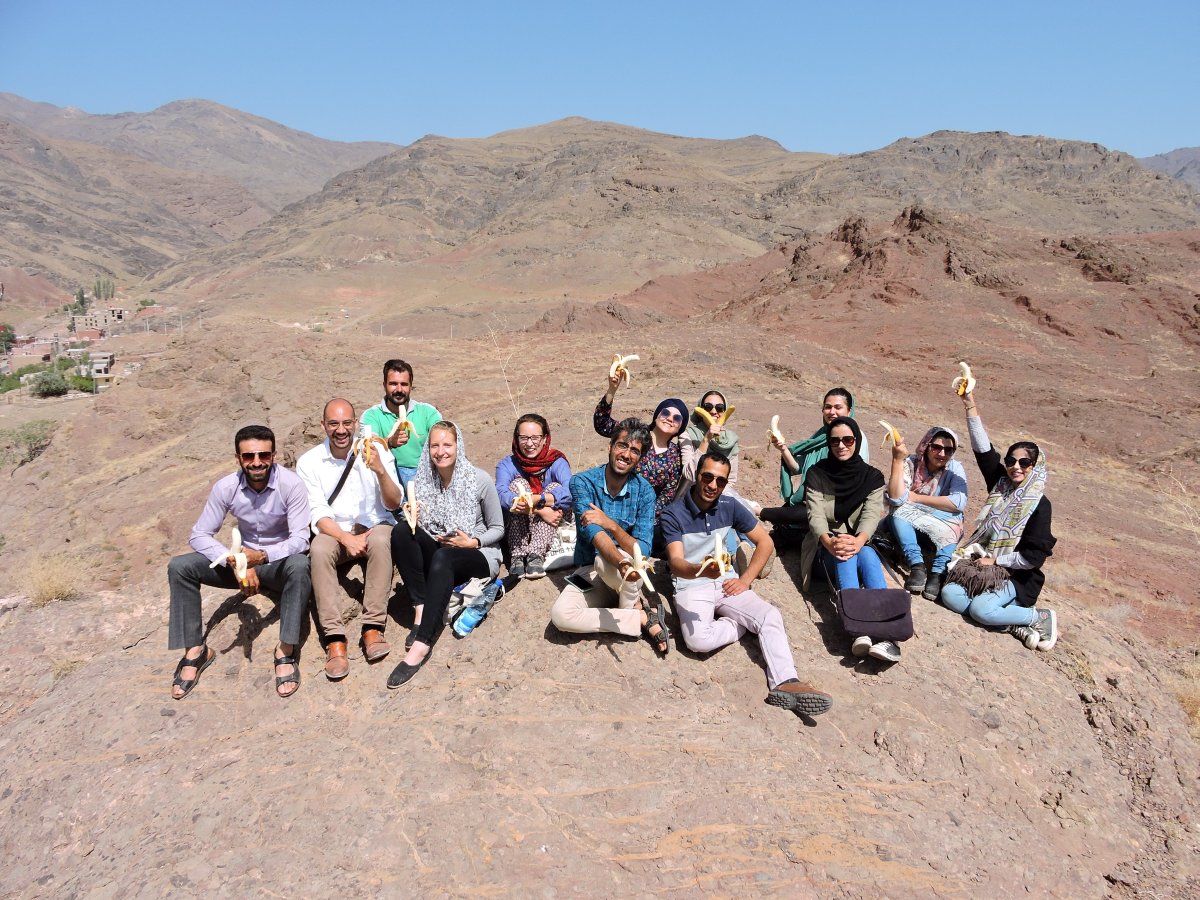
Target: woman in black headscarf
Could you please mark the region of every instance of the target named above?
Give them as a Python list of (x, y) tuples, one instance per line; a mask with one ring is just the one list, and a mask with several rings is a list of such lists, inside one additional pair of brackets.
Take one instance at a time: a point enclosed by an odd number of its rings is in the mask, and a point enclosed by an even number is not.
[[(836, 417), (827, 425), (828, 456), (811, 466), (805, 478), (805, 502), (809, 527), (801, 552), (802, 589), (808, 589), (814, 564), (819, 561), (837, 590), (863, 587), (879, 589), (887, 587), (879, 557), (868, 543), (883, 515), (885, 479), (882, 473), (863, 460), (860, 454), (862, 434), (856, 421), (849, 417)], [(852, 651), (857, 656), (869, 655), (888, 661), (897, 661), (900, 656), (899, 646), (890, 641), (875, 642), (869, 637), (859, 637), (853, 642)]]

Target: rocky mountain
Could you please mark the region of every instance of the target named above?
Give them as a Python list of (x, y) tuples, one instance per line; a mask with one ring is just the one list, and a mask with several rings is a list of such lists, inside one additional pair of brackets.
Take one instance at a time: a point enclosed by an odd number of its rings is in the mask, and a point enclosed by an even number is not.
[(605, 299), (661, 275), (692, 271), (756, 256), (771, 246), (834, 227), (849, 215), (891, 215), (907, 203), (922, 202), (969, 214), (989, 225), (1018, 225), (1056, 232), (1107, 234), (1200, 226), (1200, 196), (1174, 181), (1144, 170), (1132, 157), (1091, 144), (1006, 135), (943, 132), (848, 158), (790, 154), (760, 137), (728, 142), (687, 140), (578, 118), (471, 141), (430, 137), (343, 175), (240, 241), (184, 260), (156, 275), (153, 287), (198, 285), (206, 293), (264, 300), (269, 315), (302, 320), (348, 296), (355, 298), (351, 318), (393, 330), (412, 326), (412, 312), (433, 306), (453, 309), (467, 319), (483, 320), (497, 297), (524, 300), (531, 315), (543, 314), (551, 298)]
[(45, 137), (15, 123), (0, 118), (0, 268), (20, 269), (27, 275), (44, 279), (67, 293), (101, 275), (114, 275), (123, 280), (141, 278), (191, 250), (217, 245), (267, 220), (270, 214), (245, 187), (217, 176), (184, 173), (97, 145)]
[(208, 100), (178, 100), (146, 113), (97, 114), (30, 101), (12, 94), (0, 93), (0, 119), (8, 119), (47, 136), (100, 145), (171, 169), (236, 182), (250, 191), (263, 206), (274, 211), (319, 189), (332, 176), (396, 149), (396, 145), (380, 142), (349, 143), (326, 140)]
[(1151, 170), (1168, 175), (1188, 185), (1194, 190), (1200, 191), (1200, 148), (1182, 148), (1165, 153), (1138, 159), (1142, 164)]

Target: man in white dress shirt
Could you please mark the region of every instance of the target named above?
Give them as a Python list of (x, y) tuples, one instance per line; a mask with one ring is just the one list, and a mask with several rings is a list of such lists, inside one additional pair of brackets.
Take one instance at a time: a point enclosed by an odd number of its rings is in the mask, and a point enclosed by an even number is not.
[(327, 437), (323, 443), (307, 451), (297, 462), (296, 471), (306, 486), (312, 511), (311, 526), (314, 534), (309, 553), (316, 606), (327, 655), (325, 673), (330, 680), (340, 680), (348, 674), (347, 643), (342, 615), (343, 593), (336, 574), (340, 565), (362, 561), (365, 565), (361, 646), (368, 663), (384, 658), (391, 649), (384, 636), (393, 568), (390, 549), (391, 531), (395, 520), (391, 512), (402, 505), (402, 492), (390, 455), (378, 444), (372, 444), (370, 452), (351, 454), (358, 426), (353, 406), (344, 399), (331, 399), (323, 408), (322, 425)]

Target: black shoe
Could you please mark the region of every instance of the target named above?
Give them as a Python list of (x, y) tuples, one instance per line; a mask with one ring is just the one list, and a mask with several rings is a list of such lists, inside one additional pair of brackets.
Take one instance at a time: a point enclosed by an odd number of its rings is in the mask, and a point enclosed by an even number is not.
[(924, 588), (922, 595), (926, 600), (934, 601), (938, 600), (943, 583), (945, 572), (932, 572), (929, 576)]
[(420, 662), (415, 665), (410, 665), (402, 661), (395, 668), (389, 676), (386, 686), (390, 689), (398, 688), (410, 681), (416, 674), (429, 660), (432, 654), (432, 647), (426, 655)]
[(927, 581), (927, 571), (924, 564), (919, 563), (912, 566), (909, 574), (904, 583), (904, 588), (911, 593), (921, 593), (925, 588)]

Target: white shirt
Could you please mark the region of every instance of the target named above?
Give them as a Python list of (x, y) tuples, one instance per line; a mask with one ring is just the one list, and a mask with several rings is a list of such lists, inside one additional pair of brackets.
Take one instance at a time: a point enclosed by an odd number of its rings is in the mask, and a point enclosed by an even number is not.
[[(312, 512), (310, 525), (314, 534), (318, 533), (317, 522), (323, 518), (331, 518), (343, 531), (351, 531), (356, 524), (369, 528), (382, 523), (394, 524), (396, 520), (384, 504), (377, 476), (365, 463), (360, 455), (356, 457), (353, 468), (331, 507), (327, 499), (336, 486), (346, 465), (346, 460), (335, 458), (331, 453), (329, 440), (304, 453), (297, 462), (295, 470), (305, 484)], [(385, 472), (399, 488), (399, 481), (393, 465), (384, 465)]]

